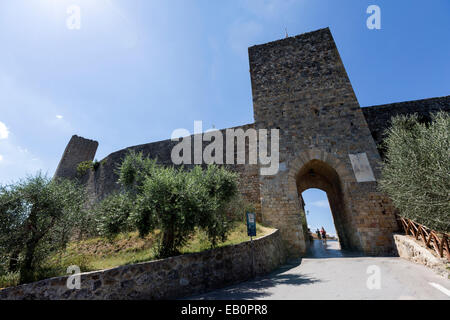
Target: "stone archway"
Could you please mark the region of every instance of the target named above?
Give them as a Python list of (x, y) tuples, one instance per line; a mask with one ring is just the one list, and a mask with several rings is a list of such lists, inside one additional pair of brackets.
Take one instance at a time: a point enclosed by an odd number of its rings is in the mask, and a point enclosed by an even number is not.
[[(305, 189), (316, 188), (326, 192), (332, 213), (336, 229), (342, 248), (352, 250), (361, 250), (359, 235), (355, 230), (351, 217), (351, 210), (346, 192), (346, 183), (354, 179), (352, 172), (343, 164), (339, 160), (328, 153), (317, 149), (311, 149), (301, 153), (291, 162), (288, 177), (289, 190), (296, 193), (297, 199)], [(301, 220), (306, 222), (306, 217), (304, 212), (300, 209)], [(307, 239), (307, 235), (303, 234), (303, 239)]]
[[(349, 223), (348, 214), (345, 209), (341, 187), (340, 179), (335, 170), (323, 161), (314, 159), (305, 164), (300, 170), (297, 175), (296, 182), (299, 196), (305, 191), (311, 188), (319, 189), (325, 192), (327, 196), (340, 244), (343, 249), (352, 249), (351, 237), (348, 235), (349, 231), (348, 227)], [(307, 239), (306, 233), (305, 235), (304, 239)], [(306, 222), (306, 216), (304, 218)]]

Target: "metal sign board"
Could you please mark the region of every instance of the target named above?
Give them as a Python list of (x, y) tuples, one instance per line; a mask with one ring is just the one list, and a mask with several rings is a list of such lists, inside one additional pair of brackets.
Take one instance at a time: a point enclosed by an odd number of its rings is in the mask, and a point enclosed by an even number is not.
[(252, 237), (256, 236), (256, 214), (252, 212), (247, 212), (246, 214), (247, 226), (247, 230), (248, 236)]

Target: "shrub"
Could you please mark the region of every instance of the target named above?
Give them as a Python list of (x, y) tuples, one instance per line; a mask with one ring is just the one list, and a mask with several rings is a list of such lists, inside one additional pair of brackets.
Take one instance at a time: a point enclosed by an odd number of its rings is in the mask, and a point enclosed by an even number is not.
[(387, 152), (382, 170), (382, 178), (380, 182), (380, 188), (389, 195), (395, 206), (399, 209), (400, 215), (418, 222), (438, 231), (450, 232), (450, 117), (448, 113), (440, 112), (434, 115), (430, 124), (420, 123), (417, 115), (409, 116), (398, 116), (391, 119), (392, 126), (387, 130), (384, 145)]
[(113, 193), (100, 202), (96, 209), (97, 222), (99, 234), (108, 238), (111, 239), (120, 232), (127, 231), (130, 229), (128, 219), (131, 209), (131, 202), (129, 199), (127, 194), (119, 193)]
[(94, 168), (93, 162), (91, 161), (82, 161), (84, 162), (80, 162), (77, 166), (77, 175), (80, 177), (84, 176), (88, 171)]
[(83, 177), (87, 172), (91, 170), (96, 171), (101, 166), (99, 165), (104, 165), (106, 162), (106, 160), (98, 161), (96, 159), (93, 161), (84, 161), (79, 163), (77, 167), (77, 173), (78, 177)]

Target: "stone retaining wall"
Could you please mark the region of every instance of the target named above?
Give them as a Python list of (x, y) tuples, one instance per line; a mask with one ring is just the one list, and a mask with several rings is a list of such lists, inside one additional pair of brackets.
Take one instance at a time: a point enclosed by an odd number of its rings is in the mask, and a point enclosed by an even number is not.
[(437, 256), (429, 249), (424, 246), (420, 241), (416, 241), (413, 237), (405, 235), (395, 234), (394, 238), (398, 254), (402, 258), (409, 260), (416, 263), (422, 264), (432, 269), (437, 273), (445, 277), (450, 279), (450, 263), (445, 259)]
[(276, 230), (270, 234), (253, 241), (253, 245), (250, 241), (234, 245), (227, 246), (198, 253), (189, 254), (148, 262), (81, 274), (81, 289), (68, 289), (66, 285), (69, 276), (54, 278), (1, 290), (0, 299), (73, 299), (77, 300), (92, 299), (172, 299), (200, 293), (247, 280), (252, 277), (252, 245), (254, 249), (254, 271), (255, 275), (267, 274), (285, 262), (285, 256), (279, 231)]

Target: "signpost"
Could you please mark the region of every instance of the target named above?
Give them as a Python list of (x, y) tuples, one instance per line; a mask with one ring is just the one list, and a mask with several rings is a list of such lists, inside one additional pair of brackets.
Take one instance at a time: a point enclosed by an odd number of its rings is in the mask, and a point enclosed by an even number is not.
[(252, 274), (253, 278), (255, 276), (254, 269), (254, 246), (253, 242), (252, 237), (256, 236), (256, 214), (252, 212), (247, 212), (246, 214), (247, 228), (247, 233), (249, 237), (250, 235), (251, 241), (252, 270)]
[(246, 213), (247, 223), (247, 230), (248, 236), (252, 237), (256, 236), (256, 217), (255, 213), (249, 212)]

